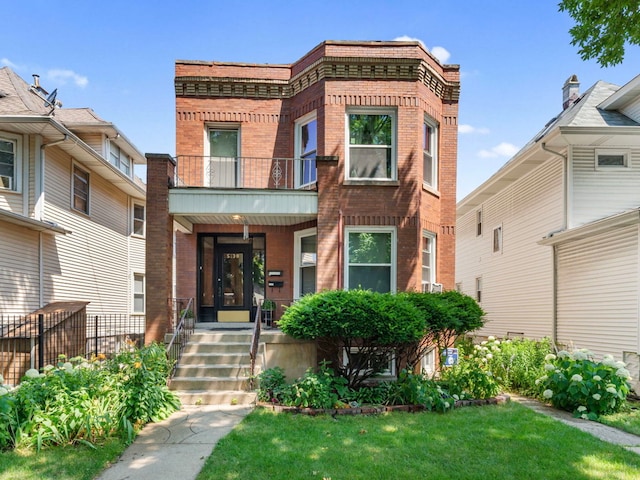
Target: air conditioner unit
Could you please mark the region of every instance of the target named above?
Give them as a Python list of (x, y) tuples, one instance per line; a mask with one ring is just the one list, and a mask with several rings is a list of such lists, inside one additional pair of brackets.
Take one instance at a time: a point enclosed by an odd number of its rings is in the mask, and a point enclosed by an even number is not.
[(10, 189), (12, 189), (12, 182), (13, 178), (9, 176), (6, 176), (0, 175), (0, 187)]
[(431, 290), (431, 284), (428, 282), (423, 282), (422, 285), (422, 293), (429, 293)]
[(443, 291), (443, 285), (439, 283), (434, 283), (432, 284), (431, 285), (431, 290), (429, 290), (433, 293), (442, 293)]

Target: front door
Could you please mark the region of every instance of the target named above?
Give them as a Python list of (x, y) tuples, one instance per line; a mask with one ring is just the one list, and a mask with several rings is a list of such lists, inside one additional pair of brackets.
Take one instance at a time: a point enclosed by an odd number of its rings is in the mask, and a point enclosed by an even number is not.
[(214, 279), (216, 288), (214, 305), (218, 322), (249, 322), (251, 317), (252, 299), (252, 261), (251, 244), (220, 244), (215, 247), (215, 272)]

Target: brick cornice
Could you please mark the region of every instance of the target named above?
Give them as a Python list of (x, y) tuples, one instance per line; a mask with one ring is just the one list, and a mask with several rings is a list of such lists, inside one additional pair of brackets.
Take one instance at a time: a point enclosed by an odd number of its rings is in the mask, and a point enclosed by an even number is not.
[(459, 99), (460, 83), (446, 80), (423, 59), (415, 58), (343, 57), (326, 56), (319, 59), (289, 80), (200, 76), (177, 76), (174, 81), (176, 97), (187, 97), (210, 98), (221, 97), (283, 99), (290, 98), (322, 80), (392, 80), (420, 82), (444, 100), (455, 101)]

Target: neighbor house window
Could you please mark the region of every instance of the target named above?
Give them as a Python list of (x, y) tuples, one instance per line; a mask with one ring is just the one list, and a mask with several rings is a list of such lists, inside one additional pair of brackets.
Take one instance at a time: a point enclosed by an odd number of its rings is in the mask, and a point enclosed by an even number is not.
[(429, 119), (425, 118), (423, 125), (423, 180), (424, 184), (435, 189), (438, 189), (438, 150), (437, 133), (438, 131), (436, 123)]
[(133, 227), (132, 231), (134, 235), (143, 236), (145, 235), (145, 206), (137, 204), (134, 204), (133, 209)]
[(140, 274), (134, 274), (133, 285), (133, 313), (145, 313), (145, 279), (144, 275)]
[(392, 110), (356, 109), (347, 112), (347, 142), (348, 146), (346, 172), (348, 179), (384, 180), (397, 178), (396, 171), (395, 146), (396, 113)]
[(18, 139), (0, 137), (0, 189), (18, 190), (17, 172), (19, 145)]
[(110, 151), (109, 160), (111, 164), (112, 164), (126, 175), (129, 176), (131, 175), (131, 168), (132, 160), (130, 156), (128, 155), (119, 147), (113, 142), (110, 142)]
[(316, 275), (317, 253), (317, 233), (315, 228), (299, 231), (294, 233), (294, 243), (295, 247), (294, 262), (294, 299), (298, 299), (304, 295), (316, 292)]
[(73, 170), (73, 207), (74, 209), (87, 214), (89, 213), (89, 173), (81, 169), (74, 165)]
[(380, 292), (395, 292), (396, 260), (396, 232), (394, 227), (375, 227), (361, 228), (352, 227), (346, 229), (345, 256), (345, 284), (348, 289), (362, 289)]
[(597, 168), (607, 169), (612, 168), (623, 168), (628, 167), (629, 152), (626, 150), (618, 150), (602, 149), (600, 150), (596, 150), (596, 164)]
[(476, 213), (476, 236), (480, 236), (482, 235), (482, 231), (483, 215), (482, 210), (478, 210)]
[(422, 292), (431, 292), (436, 278), (435, 269), (436, 261), (435, 250), (436, 238), (434, 234), (427, 232), (423, 232), (421, 241), (422, 241), (421, 249), (422, 267)]
[(315, 113), (304, 117), (296, 122), (295, 136), (296, 152), (295, 156), (296, 160), (296, 188), (314, 183), (317, 179), (316, 165), (317, 145), (317, 121)]
[(478, 276), (475, 280), (475, 287), (476, 293), (475, 297), (478, 303), (482, 301), (482, 278)]
[(500, 252), (502, 251), (503, 241), (503, 235), (502, 226), (499, 226), (493, 229), (493, 252), (495, 253)]

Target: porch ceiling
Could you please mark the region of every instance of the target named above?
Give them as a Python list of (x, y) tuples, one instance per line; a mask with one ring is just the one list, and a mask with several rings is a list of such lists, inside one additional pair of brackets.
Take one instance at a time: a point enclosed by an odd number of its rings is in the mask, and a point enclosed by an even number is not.
[(169, 195), (169, 212), (174, 216), (175, 220), (187, 228), (194, 224), (239, 224), (280, 226), (297, 224), (316, 219), (317, 215), (317, 193), (313, 191), (291, 190), (223, 190), (204, 188), (172, 188)]

